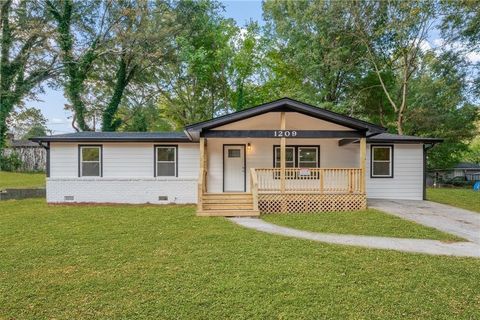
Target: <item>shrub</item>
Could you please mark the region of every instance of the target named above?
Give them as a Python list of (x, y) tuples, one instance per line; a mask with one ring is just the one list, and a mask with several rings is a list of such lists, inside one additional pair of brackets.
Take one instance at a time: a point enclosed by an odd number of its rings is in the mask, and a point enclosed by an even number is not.
[(12, 154), (2, 156), (0, 159), (0, 170), (7, 171), (15, 171), (19, 169), (21, 167), (22, 163), (21, 159), (17, 153), (10, 153)]

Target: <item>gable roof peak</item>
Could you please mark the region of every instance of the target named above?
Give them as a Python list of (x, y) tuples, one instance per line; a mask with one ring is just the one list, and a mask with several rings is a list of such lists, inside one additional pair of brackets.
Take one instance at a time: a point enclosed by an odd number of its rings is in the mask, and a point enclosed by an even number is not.
[(192, 135), (201, 131), (210, 129), (234, 122), (250, 118), (262, 114), (270, 112), (287, 111), (291, 111), (298, 112), (316, 118), (328, 121), (357, 130), (363, 130), (371, 132), (373, 134), (385, 132), (386, 128), (361, 120), (344, 115), (308, 104), (288, 97), (284, 97), (279, 99), (249, 108), (205, 121), (186, 126), (185, 128), (188, 133)]

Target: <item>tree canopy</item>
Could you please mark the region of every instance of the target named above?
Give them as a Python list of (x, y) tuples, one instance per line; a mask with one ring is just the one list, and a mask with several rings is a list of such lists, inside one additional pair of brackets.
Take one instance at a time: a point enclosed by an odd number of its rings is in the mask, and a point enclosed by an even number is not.
[(441, 169), (467, 158), (474, 159), (478, 145), (478, 132), (480, 80), (479, 64), (472, 57), (480, 55), (479, 3), (475, 1), (427, 0), (414, 2), (369, 0), (345, 2), (321, 0), (301, 0), (297, 1), (267, 0), (263, 1), (264, 27), (253, 20), (242, 26), (224, 16), (222, 3), (212, 0), (189, 0), (167, 1), (126, 0), (112, 1), (35, 0), (7, 1), (1, 7), (1, 41), (0, 132), (2, 142), (8, 128), (8, 120), (27, 98), (35, 97), (47, 83), (63, 90), (68, 102), (65, 107), (73, 113), (72, 125), (75, 130), (130, 131), (179, 130), (186, 125), (286, 96), (298, 99), (331, 110), (383, 125), (392, 133), (440, 137), (446, 140), (430, 152), (430, 165)]

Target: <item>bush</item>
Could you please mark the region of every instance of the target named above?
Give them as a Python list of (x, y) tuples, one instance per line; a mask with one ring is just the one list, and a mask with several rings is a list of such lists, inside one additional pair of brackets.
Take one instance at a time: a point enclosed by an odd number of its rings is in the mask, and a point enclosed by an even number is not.
[(22, 163), (21, 159), (17, 153), (11, 153), (11, 154), (4, 156), (3, 155), (0, 159), (0, 170), (7, 171), (15, 171), (19, 169), (21, 167)]

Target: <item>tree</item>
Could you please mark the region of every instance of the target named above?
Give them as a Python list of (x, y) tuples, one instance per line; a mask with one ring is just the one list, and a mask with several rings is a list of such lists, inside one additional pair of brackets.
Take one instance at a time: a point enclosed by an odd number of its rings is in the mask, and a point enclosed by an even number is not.
[(48, 18), (40, 2), (34, 1), (17, 1), (7, 0), (1, 2), (0, 23), (1, 32), (0, 47), (1, 54), (0, 61), (0, 156), (5, 146), (6, 134), (8, 130), (7, 120), (16, 106), (19, 106), (26, 97), (32, 98), (42, 90), (41, 85), (47, 80), (54, 76), (57, 66), (57, 58), (49, 46), (49, 35)]
[(267, 35), (270, 39), (270, 47), (267, 56), (270, 65), (271, 75), (270, 81), (287, 95), (328, 108), (333, 108), (346, 102), (351, 87), (355, 82), (362, 69), (362, 57), (366, 55), (364, 45), (356, 41), (351, 31), (352, 25), (352, 17), (349, 13), (345, 2), (333, 1), (283, 1), (269, 0), (264, 2), (263, 8), (268, 30)]
[(82, 96), (85, 92), (86, 82), (98, 58), (104, 54), (108, 50), (106, 46), (111, 34), (111, 28), (118, 21), (113, 21), (107, 13), (112, 2), (104, 2), (99, 0), (81, 1), (75, 2), (72, 0), (46, 0), (46, 4), (49, 12), (55, 21), (56, 35), (57, 42), (60, 49), (60, 56), (64, 70), (62, 82), (64, 86), (66, 95), (75, 114), (73, 126), (75, 130), (89, 131), (91, 129), (86, 120), (86, 107)]
[(232, 43), (234, 53), (232, 58), (231, 69), (229, 73), (231, 92), (231, 100), (230, 104), (234, 110), (238, 111), (243, 109), (249, 105), (255, 105), (262, 101), (255, 101), (257, 97), (255, 88), (258, 86), (258, 72), (262, 66), (263, 59), (261, 50), (262, 42), (260, 33), (260, 29), (257, 23), (251, 22), (244, 29), (240, 29), (233, 38)]
[(144, 77), (143, 73), (151, 72), (147, 69), (161, 66), (170, 49), (173, 35), (173, 15), (168, 1), (155, 2), (130, 0), (110, 1), (91, 0), (87, 2), (75, 2), (71, 0), (47, 0), (49, 10), (56, 22), (57, 37), (64, 66), (64, 78), (62, 82), (74, 116), (73, 126), (77, 131), (92, 130), (101, 119), (102, 131), (116, 131), (121, 125), (122, 118), (118, 117), (118, 110), (126, 94), (135, 94), (127, 88), (136, 81), (140, 85), (149, 85), (143, 81), (152, 78)]
[(229, 111), (229, 105), (231, 93), (229, 82), (229, 69), (232, 62), (233, 52), (231, 42), (238, 30), (232, 20), (223, 18), (220, 13), (221, 6), (217, 2), (184, 0), (178, 2), (175, 8), (176, 18), (176, 23), (184, 28), (175, 36), (175, 57), (157, 76), (160, 94), (159, 105), (164, 115), (174, 123), (177, 130), (188, 124), (208, 119)]
[(477, 137), (473, 140), (471, 142), (468, 149), (465, 153), (462, 159), (463, 160), (467, 162), (470, 162), (480, 164), (480, 132), (477, 132)]
[(472, 50), (480, 50), (480, 1), (458, 0), (445, 0), (441, 1), (443, 16), (441, 23), (442, 36), (450, 41), (466, 41), (467, 43), (466, 47), (468, 47)]
[(43, 136), (47, 134), (48, 130), (47, 125), (46, 127), (47, 119), (43, 115), (39, 109), (35, 108), (30, 108), (18, 107), (10, 116), (7, 120), (8, 127), (11, 128), (11, 131), (16, 139), (26, 140), (32, 137), (37, 136)]
[(420, 136), (431, 136), (444, 138), (444, 142), (432, 149), (429, 153), (429, 165), (434, 168), (449, 168), (462, 160), (462, 156), (468, 148), (468, 144), (475, 136), (477, 132), (475, 124), (480, 115), (478, 108), (471, 100), (468, 92), (469, 66), (468, 62), (457, 53), (449, 51), (437, 53), (431, 52), (425, 54), (419, 66), (419, 70), (411, 82), (408, 100), (410, 108), (406, 114), (405, 133)]
[[(412, 78), (417, 69), (422, 52), (421, 47), (434, 24), (435, 4), (431, 1), (410, 2), (406, 1), (360, 1), (351, 3), (350, 10), (354, 24), (354, 30), (357, 40), (366, 47), (366, 57), (378, 78), (381, 87), (388, 101), (388, 105), (393, 111), (396, 117), (395, 121), (396, 131), (400, 134), (404, 134), (404, 128), (405, 114), (409, 108), (408, 101), (408, 93)], [(395, 80), (394, 85), (388, 85), (385, 78), (393, 75)]]
[(102, 131), (115, 131), (120, 127), (122, 120), (116, 115), (125, 92), (131, 95), (136, 95), (133, 90), (128, 91), (128, 87), (131, 82), (136, 82), (135, 90), (138, 86), (146, 86), (151, 78), (142, 74), (152, 72), (152, 69), (162, 68), (169, 56), (171, 49), (171, 41), (177, 28), (173, 25), (173, 16), (171, 7), (162, 1), (150, 4), (139, 2), (122, 1), (117, 3), (112, 11), (112, 15), (123, 17), (113, 30), (115, 36), (114, 40), (118, 49), (113, 50), (113, 54), (105, 55), (104, 68), (100, 75), (104, 78), (109, 78), (109, 64), (111, 60), (117, 60), (117, 69), (111, 85), (106, 85), (112, 90), (107, 90), (111, 95), (103, 112), (102, 121)]

